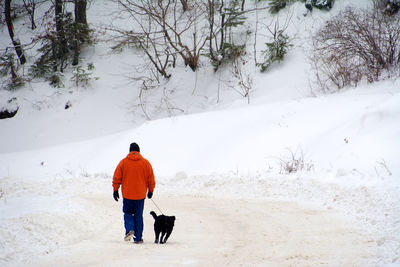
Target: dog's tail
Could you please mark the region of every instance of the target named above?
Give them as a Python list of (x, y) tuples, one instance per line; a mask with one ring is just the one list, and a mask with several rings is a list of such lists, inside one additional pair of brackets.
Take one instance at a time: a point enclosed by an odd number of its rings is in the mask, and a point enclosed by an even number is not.
[(155, 212), (153, 211), (150, 212), (150, 213), (154, 218), (156, 221), (157, 217), (157, 216)]

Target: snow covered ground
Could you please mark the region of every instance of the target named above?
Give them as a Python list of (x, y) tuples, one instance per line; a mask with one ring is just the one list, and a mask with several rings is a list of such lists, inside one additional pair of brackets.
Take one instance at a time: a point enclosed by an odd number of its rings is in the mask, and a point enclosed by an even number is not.
[[(139, 105), (137, 85), (124, 76), (138, 57), (129, 50), (118, 54), (108, 54), (108, 43), (100, 43), (86, 51), (85, 58), (96, 65), (95, 75), (100, 77), (89, 89), (77, 89), (70, 85), (61, 89), (50, 88), (46, 83), (32, 83), (15, 92), (0, 90), (1, 105), (6, 105), (7, 100), (16, 97), (20, 109), (15, 118), (0, 121), (0, 266), (116, 266), (153, 266), (162, 264), (170, 266), (400, 266), (400, 79), (367, 84), (331, 95), (313, 96), (309, 86), (310, 69), (306, 60), (307, 34), (302, 28), (330, 15), (316, 10), (311, 16), (304, 17), (300, 3), (294, 7), (293, 25), (289, 29), (296, 37), (293, 41), (295, 45), (282, 65), (263, 75), (251, 69), (254, 86), (250, 104), (226, 86), (217, 93), (221, 78), (205, 66), (196, 74), (187, 69), (179, 68), (162, 93), (151, 91), (147, 96), (147, 109), (153, 120), (146, 121)], [(153, 165), (157, 183), (154, 200), (164, 213), (177, 216), (175, 228), (167, 245), (153, 245), (152, 217), (148, 214), (150, 210), (159, 211), (152, 201), (146, 200), (144, 244), (138, 245), (123, 243), (122, 203), (113, 201), (111, 182), (114, 169), (133, 141), (139, 143), (143, 154)], [(89, 9), (89, 19), (110, 9), (110, 2), (106, 1)], [(288, 175), (285, 166), (295, 161), (304, 168)], [(337, 12), (349, 2), (337, 0), (333, 12)], [(1, 26), (1, 43), (6, 42), (6, 28)], [(223, 73), (222, 80), (229, 79), (229, 73)], [(68, 100), (72, 108), (63, 109)], [(363, 1), (353, 1), (361, 7)]]
[[(86, 141), (33, 150), (1, 154), (2, 192), (1, 212), (2, 260), (5, 265), (22, 265), (34, 258), (38, 266), (45, 264), (52, 265), (56, 259), (65, 258), (65, 265), (111, 265), (116, 262), (127, 266), (131, 261), (144, 262), (149, 265), (165, 261), (170, 265), (241, 265), (304, 266), (324, 263), (330, 266), (381, 266), (398, 261), (399, 245), (399, 223), (400, 205), (397, 158), (399, 153), (396, 137), (399, 133), (398, 114), (399, 92), (393, 87), (384, 94), (380, 92), (391, 83), (383, 83), (377, 96), (375, 87), (368, 93), (352, 91), (339, 95), (278, 103), (285, 107), (273, 115), (257, 116), (275, 109), (272, 105), (263, 105), (164, 119), (147, 123), (134, 129)], [(126, 154), (129, 143), (134, 140), (141, 144), (143, 155), (152, 161), (158, 181), (154, 199), (165, 213), (177, 216), (176, 228), (166, 251), (152, 243), (151, 216), (146, 217), (145, 244), (143, 248), (128, 247), (122, 241), (122, 215), (120, 203), (115, 203), (111, 195), (111, 177), (118, 160)], [(281, 161), (289, 161), (288, 147), (295, 153), (298, 146), (302, 149), (305, 164), (311, 168), (292, 175), (281, 174)], [(124, 257), (124, 250), (128, 254), (129, 249), (138, 249), (140, 256)], [(158, 211), (151, 201), (146, 201), (146, 213), (152, 209)], [(353, 116), (348, 116), (347, 101), (356, 104), (351, 106)], [(336, 111), (336, 105), (343, 105), (343, 109)], [(282, 236), (276, 236), (282, 230)]]
[[(180, 194), (179, 196), (157, 197), (164, 207), (177, 216), (176, 226), (169, 242), (165, 246), (151, 243), (153, 235), (151, 227), (153, 220), (148, 213), (152, 205), (147, 201), (145, 213), (146, 225), (145, 233), (149, 240), (142, 245), (127, 244), (114, 238), (120, 235), (120, 225), (122, 221), (119, 210), (115, 209), (115, 204), (100, 195), (88, 196), (81, 201), (90, 208), (102, 206), (108, 209), (95, 209), (103, 220), (118, 218), (114, 223), (101, 230), (91, 238), (58, 251), (43, 260), (39, 259), (38, 264), (45, 266), (59, 265), (64, 266), (116, 265), (121, 266), (187, 266), (303, 266), (312, 263), (331, 266), (342, 266), (367, 265), (376, 258), (375, 245), (370, 237), (344, 220), (339, 219), (334, 212), (309, 209), (294, 203), (286, 202), (251, 200), (225, 199)], [(99, 255), (108, 255), (103, 257), (99, 261)]]

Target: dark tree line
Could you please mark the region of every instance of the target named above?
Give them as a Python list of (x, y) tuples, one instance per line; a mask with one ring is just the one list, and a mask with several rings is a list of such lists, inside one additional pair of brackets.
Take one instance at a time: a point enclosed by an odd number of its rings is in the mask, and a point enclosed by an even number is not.
[[(48, 23), (45, 31), (32, 36), (33, 41), (42, 45), (39, 49), (40, 55), (38, 59), (33, 64), (30, 72), (33, 77), (43, 77), (51, 81), (56, 77), (56, 72), (63, 72), (66, 67), (70, 64), (74, 66), (79, 64), (81, 46), (85, 43), (90, 42), (90, 32), (87, 20), (86, 12), (87, 8), (87, 0), (56, 0), (50, 5), (48, 13), (54, 12), (54, 19), (55, 23)], [(27, 61), (24, 51), (24, 46), (14, 33), (13, 16), (12, 17), (13, 8), (23, 8), (24, 12), (28, 14), (31, 21), (31, 29), (36, 30), (35, 14), (35, 10), (38, 4), (51, 3), (50, 1), (36, 0), (23, 0), (23, 6), (13, 6), (12, 0), (4, 0), (4, 8), (5, 18), (10, 38), (18, 59), (19, 64), (24, 65)], [(4, 65), (10, 66), (10, 71), (13, 78), (17, 75), (15, 67), (10, 54), (2, 55), (2, 60), (12, 61)], [(74, 5), (74, 10), (73, 14), (65, 12), (65, 5)], [(6, 48), (6, 53), (9, 53)]]

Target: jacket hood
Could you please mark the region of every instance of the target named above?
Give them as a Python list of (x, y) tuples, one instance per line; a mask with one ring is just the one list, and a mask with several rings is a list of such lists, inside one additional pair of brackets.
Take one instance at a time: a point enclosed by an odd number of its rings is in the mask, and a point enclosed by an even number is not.
[(130, 160), (138, 160), (142, 159), (142, 155), (138, 152), (137, 151), (133, 151), (129, 153), (126, 158)]

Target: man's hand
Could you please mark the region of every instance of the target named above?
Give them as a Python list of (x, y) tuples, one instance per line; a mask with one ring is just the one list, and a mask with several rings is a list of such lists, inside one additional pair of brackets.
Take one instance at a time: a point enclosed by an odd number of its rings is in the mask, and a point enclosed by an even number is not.
[(118, 202), (119, 197), (119, 193), (118, 190), (117, 190), (113, 192), (113, 196), (116, 202), (117, 200)]
[(150, 199), (152, 198), (153, 194), (152, 192), (148, 192), (147, 194), (147, 198)]

